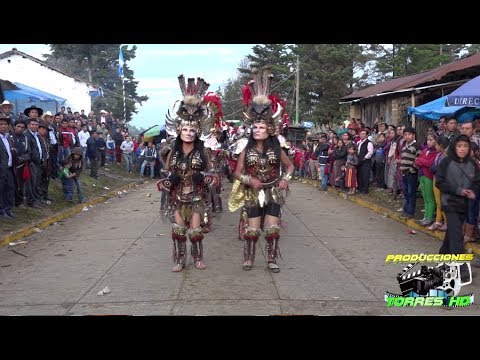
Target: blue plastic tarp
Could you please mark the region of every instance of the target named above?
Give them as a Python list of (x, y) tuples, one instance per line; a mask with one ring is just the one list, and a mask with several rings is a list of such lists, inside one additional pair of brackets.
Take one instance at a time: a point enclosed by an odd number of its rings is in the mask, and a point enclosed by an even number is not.
[(10, 90), (4, 91), (4, 97), (10, 101), (19, 100), (27, 98), (30, 98), (34, 100), (45, 101), (56, 101), (62, 103), (66, 101), (66, 99), (60, 97), (26, 85), (16, 82), (12, 83), (20, 89), (16, 90)]
[(314, 126), (313, 122), (305, 121), (301, 123), (301, 127), (309, 129), (313, 127)]
[(440, 118), (448, 116), (457, 116), (457, 121), (460, 122), (471, 120), (476, 116), (480, 114), (480, 109), (477, 110), (473, 108), (465, 106), (448, 106), (447, 101), (447, 95), (440, 98), (419, 106), (417, 107), (408, 107), (408, 114), (411, 115), (413, 114), (420, 117), (425, 119), (430, 120), (438, 121)]
[(448, 105), (455, 106), (464, 106), (480, 108), (480, 76), (477, 76), (463, 85), (458, 88), (447, 96)]

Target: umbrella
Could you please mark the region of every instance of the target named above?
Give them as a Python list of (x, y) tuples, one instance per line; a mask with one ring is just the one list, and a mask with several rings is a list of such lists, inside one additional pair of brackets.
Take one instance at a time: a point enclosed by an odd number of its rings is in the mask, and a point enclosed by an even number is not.
[(411, 115), (413, 114), (420, 117), (425, 119), (430, 120), (438, 121), (440, 118), (448, 116), (456, 116), (458, 122), (464, 122), (470, 120), (472, 120), (475, 116), (480, 115), (480, 109), (473, 108), (465, 106), (447, 106), (447, 95), (417, 107), (408, 107), (408, 114)]
[(160, 136), (161, 132), (161, 128), (159, 125), (155, 125), (155, 126), (146, 131), (143, 135), (144, 136), (143, 141), (153, 141), (155, 137)]
[(447, 97), (449, 107), (450, 106), (461, 106), (476, 107), (476, 108), (480, 107), (480, 76), (478, 76), (464, 84), (451, 93)]

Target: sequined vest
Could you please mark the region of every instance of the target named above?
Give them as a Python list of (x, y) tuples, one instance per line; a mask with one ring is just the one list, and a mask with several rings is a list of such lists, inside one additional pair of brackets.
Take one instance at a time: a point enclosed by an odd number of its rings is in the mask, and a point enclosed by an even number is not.
[(262, 183), (266, 183), (271, 182), (279, 178), (280, 172), (280, 160), (275, 154), (274, 149), (268, 149), (265, 156), (253, 148), (249, 148), (246, 153), (246, 157), (247, 173), (258, 178)]
[(199, 150), (191, 150), (193, 151), (180, 162), (178, 160), (179, 156), (179, 152), (177, 151), (173, 154), (170, 160), (170, 170), (178, 176), (180, 177), (180, 183), (176, 190), (177, 198), (184, 202), (199, 201), (203, 195), (202, 191), (203, 189), (203, 184), (198, 184), (194, 190), (193, 185), (192, 176), (195, 172), (204, 171), (204, 166)]

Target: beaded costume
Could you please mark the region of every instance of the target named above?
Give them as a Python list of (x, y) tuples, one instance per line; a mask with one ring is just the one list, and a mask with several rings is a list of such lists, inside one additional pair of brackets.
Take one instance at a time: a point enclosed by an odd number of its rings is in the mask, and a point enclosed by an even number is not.
[[(274, 218), (281, 218), (281, 207), (285, 201), (283, 193), (279, 186), (282, 180), (289, 181), (292, 174), (282, 174), (281, 146), (285, 144), (285, 138), (280, 134), (285, 124), (283, 110), (280, 99), (269, 93), (273, 76), (267, 68), (262, 72), (255, 70), (253, 72), (254, 78), (242, 89), (244, 103), (247, 107), (244, 117), (244, 123), (248, 127), (258, 124), (266, 124), (267, 139), (261, 140), (266, 148), (261, 152), (256, 149), (254, 144), (258, 144), (252, 135), (243, 150), (244, 160), (243, 173), (234, 182), (229, 199), (229, 210), (234, 211), (242, 207), (242, 218), (261, 218), (261, 228), (255, 228), (246, 226), (242, 234), (244, 242), (243, 254), (244, 260), (243, 270), (251, 270), (254, 261), (256, 244), (263, 228), (265, 234), (267, 262), (269, 269), (273, 272), (280, 271), (275, 261), (280, 254), (279, 249), (280, 228), (279, 224), (272, 224), (264, 227), (265, 216), (268, 215)], [(251, 177), (257, 179), (262, 183), (261, 189), (255, 189), (249, 185)], [(289, 168), (294, 166), (290, 162)], [(269, 139), (268, 143), (264, 142)]]
[[(203, 145), (203, 141), (208, 139), (212, 128), (215, 128), (218, 117), (220, 100), (218, 95), (210, 94), (204, 95), (210, 85), (200, 78), (189, 78), (187, 85), (184, 78), (182, 74), (178, 78), (183, 97), (173, 118), (169, 112), (166, 118), (166, 130), (169, 135), (177, 137), (173, 146), (167, 162), (168, 176), (157, 183), (159, 191), (169, 191), (167, 213), (172, 221), (173, 259), (175, 266), (172, 271), (181, 271), (186, 264), (186, 240), (188, 235), (191, 243), (191, 255), (198, 269), (207, 268), (203, 263), (203, 244), (204, 232), (209, 231), (212, 219), (211, 206), (207, 201), (210, 188), (218, 183), (218, 179), (210, 167), (207, 154)], [(183, 156), (183, 140), (179, 137), (183, 128), (193, 128), (195, 134), (193, 143), (195, 148)], [(201, 220), (200, 227), (193, 228), (190, 223), (193, 213), (200, 213)], [(175, 222), (175, 215), (176, 211), (186, 225), (180, 225)]]

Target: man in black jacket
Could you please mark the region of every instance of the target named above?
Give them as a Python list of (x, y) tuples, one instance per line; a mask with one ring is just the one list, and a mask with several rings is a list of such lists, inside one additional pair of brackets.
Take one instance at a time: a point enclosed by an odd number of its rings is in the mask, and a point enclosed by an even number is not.
[(19, 207), (23, 207), (23, 204), (25, 196), (25, 187), (29, 185), (30, 180), (29, 175), (28, 165), (31, 159), (31, 152), (24, 132), (26, 128), (26, 122), (21, 119), (15, 123), (14, 132), (11, 136), (14, 154), (14, 162), (15, 170), (14, 168), (15, 182), (15, 206)]
[(97, 132), (95, 130), (90, 133), (90, 137), (87, 139), (86, 144), (87, 146), (86, 155), (90, 160), (91, 168), (90, 177), (97, 179), (98, 177), (98, 163), (99, 153), (97, 140), (98, 138)]
[(0, 217), (8, 219), (15, 217), (12, 212), (12, 210), (14, 199), (14, 165), (12, 151), (13, 146), (12, 146), (9, 135), (6, 130), (10, 126), (11, 120), (2, 114), (0, 114)]
[(115, 156), (117, 164), (120, 165), (121, 163), (121, 157), (122, 151), (120, 148), (120, 147), (124, 140), (124, 136), (122, 135), (121, 130), (118, 126), (115, 130), (115, 134), (114, 132), (113, 137), (115, 144)]
[[(27, 202), (28, 206), (39, 208), (42, 200), (39, 191), (41, 172), (41, 167), (44, 156), (38, 133), (38, 112), (31, 109), (28, 113), (30, 117), (27, 124), (27, 129), (24, 133), (27, 139), (28, 146), (31, 151), (31, 159), (29, 165), (30, 177), (29, 186), (26, 187)], [(24, 111), (27, 112), (28, 108)]]
[(328, 150), (330, 146), (327, 140), (327, 134), (322, 133), (319, 138), (319, 144), (314, 153), (314, 157), (318, 159), (318, 163), (319, 167), (318, 170), (319, 176), (319, 180), (321, 180), (321, 185), (317, 190), (323, 191), (327, 191), (327, 187), (329, 175), (328, 170), (328, 158), (329, 160)]

